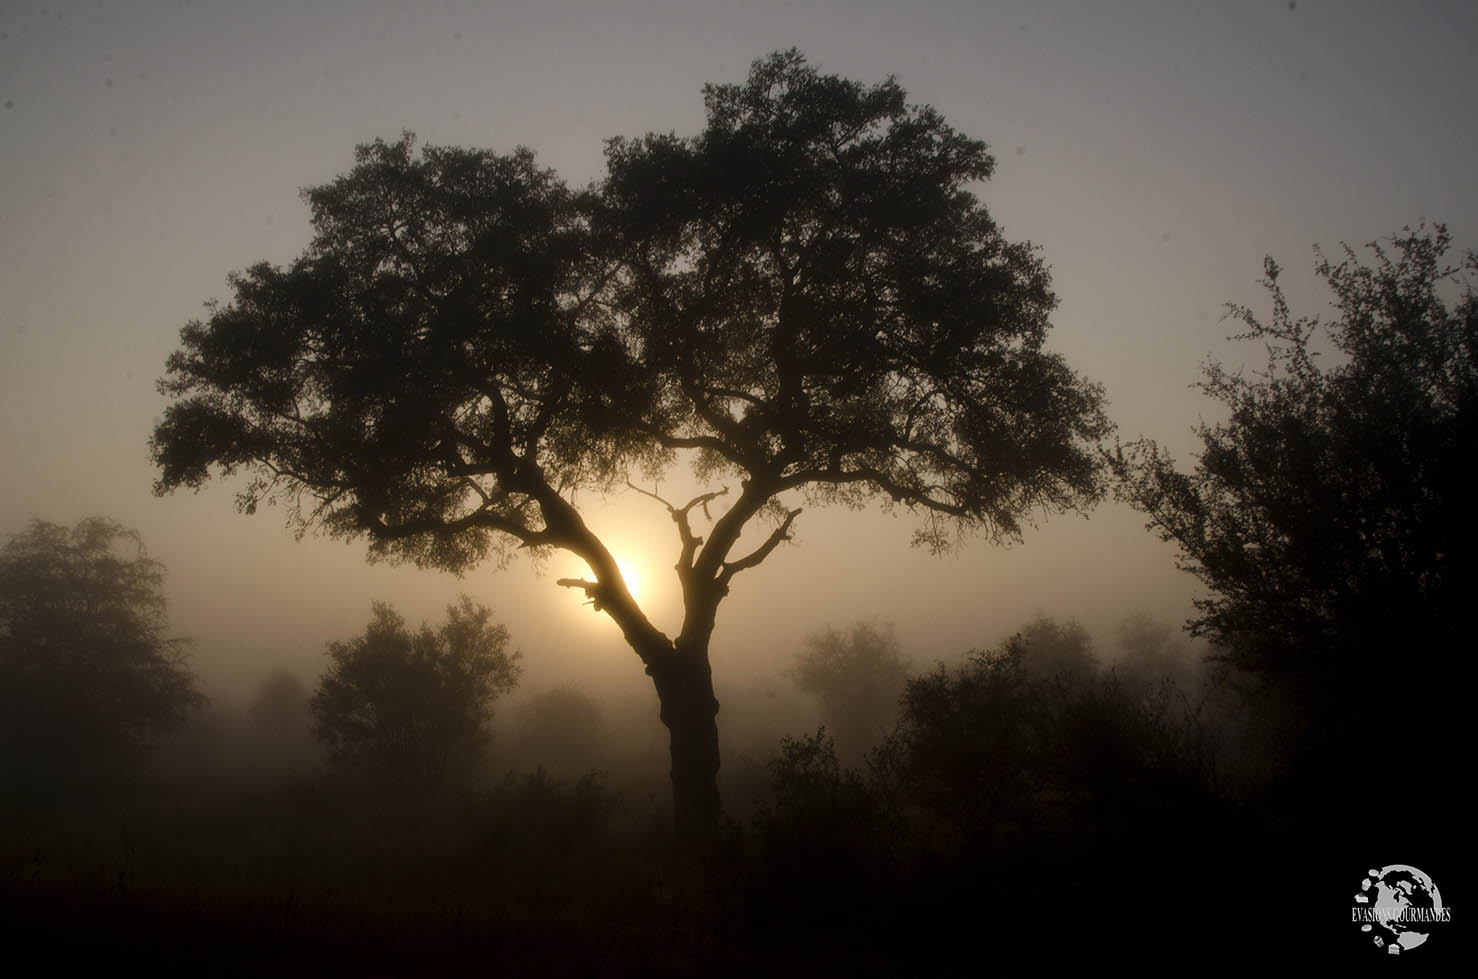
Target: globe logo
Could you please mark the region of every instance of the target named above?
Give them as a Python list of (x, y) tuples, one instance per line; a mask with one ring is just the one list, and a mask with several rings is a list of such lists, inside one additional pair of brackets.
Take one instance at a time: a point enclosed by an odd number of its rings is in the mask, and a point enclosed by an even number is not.
[(1451, 920), (1451, 909), (1444, 906), (1437, 886), (1427, 874), (1413, 866), (1396, 864), (1368, 871), (1354, 897), (1351, 920), (1359, 925), (1360, 931), (1370, 937), (1374, 945), (1390, 954), (1397, 954), (1417, 948), (1427, 941), (1434, 929)]

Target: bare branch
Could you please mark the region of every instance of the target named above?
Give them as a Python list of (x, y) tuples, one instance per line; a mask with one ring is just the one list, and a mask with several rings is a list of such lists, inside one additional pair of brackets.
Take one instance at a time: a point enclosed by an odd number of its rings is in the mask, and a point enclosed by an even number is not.
[(675, 513), (676, 511), (673, 505), (663, 497), (652, 491), (648, 491), (635, 484), (627, 476), (625, 483), (627, 487), (662, 504), (670, 513)]
[(717, 580), (721, 588), (726, 588), (732, 577), (740, 571), (755, 567), (764, 560), (783, 542), (791, 539), (790, 528), (796, 517), (803, 511), (799, 508), (787, 511), (785, 518), (762, 545), (749, 554), (735, 561), (722, 563)]
[(684, 514), (690, 511), (693, 506), (700, 505), (703, 510), (705, 518), (711, 522), (713, 519), (707, 505), (714, 500), (727, 494), (729, 490), (727, 486), (720, 490), (707, 493), (696, 497), (683, 507), (680, 512)]

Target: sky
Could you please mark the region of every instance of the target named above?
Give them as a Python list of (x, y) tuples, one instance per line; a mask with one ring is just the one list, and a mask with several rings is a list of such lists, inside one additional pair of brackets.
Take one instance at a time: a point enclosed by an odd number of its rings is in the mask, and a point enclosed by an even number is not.
[[(99, 513), (136, 529), (166, 568), (174, 629), (195, 639), (193, 664), (208, 694), (241, 698), (273, 668), (289, 668), (310, 682), (323, 667), (324, 644), (362, 632), (373, 600), (391, 601), (410, 621), (436, 620), (461, 591), (492, 608), (525, 656), (527, 686), (636, 690), (645, 678), (614, 627), (553, 580), (583, 570), (578, 561), (479, 569), (465, 577), (366, 563), (364, 543), (294, 538), (277, 511), (237, 515), (229, 482), (158, 498), (146, 442), (166, 403), (154, 386), (182, 326), (227, 292), (226, 274), (262, 260), (285, 264), (302, 251), (312, 233), (299, 192), (349, 169), (355, 144), (412, 131), (427, 142), (507, 150), (523, 144), (576, 186), (600, 177), (606, 138), (701, 129), (703, 83), (742, 81), (752, 60), (795, 46), (823, 71), (873, 83), (893, 74), (916, 103), (934, 105), (955, 128), (992, 146), (998, 170), (978, 194), (1010, 238), (1039, 245), (1060, 300), (1050, 344), (1104, 388), (1121, 438), (1152, 437), (1188, 460), (1196, 421), (1213, 410), (1192, 387), (1206, 358), (1255, 365), (1257, 352), (1229, 343), (1228, 301), (1266, 308), (1259, 282), (1265, 254), (1280, 261), (1297, 312), (1325, 312), (1328, 298), (1311, 276), (1315, 246), (1359, 245), (1421, 221), (1446, 222), (1461, 248), (1478, 244), (1478, 130), (1472, 124), (1478, 6), (1469, 3), (1197, 2), (566, 2), (37, 2), (0, 2), (0, 536), (19, 532), (35, 517), (65, 524)], [(866, 618), (891, 623), (917, 667), (995, 643), (1037, 612), (1079, 620), (1107, 646), (1116, 623), (1132, 610), (1183, 622), (1198, 588), (1138, 515), (1111, 501), (1089, 515), (1050, 516), (1009, 549), (975, 539), (942, 559), (910, 548), (911, 522), (876, 511), (807, 511), (796, 524), (796, 541), (738, 580), (720, 616), (712, 657), (720, 686), (776, 676), (812, 632)], [(675, 631), (673, 524), (655, 502), (629, 497), (578, 501), (632, 572), (658, 626)]]

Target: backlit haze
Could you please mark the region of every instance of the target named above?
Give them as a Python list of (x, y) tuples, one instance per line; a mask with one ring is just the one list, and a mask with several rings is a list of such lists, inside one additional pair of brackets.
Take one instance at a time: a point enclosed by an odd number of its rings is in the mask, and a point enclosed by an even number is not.
[[(286, 667), (310, 684), (323, 668), (325, 643), (362, 632), (373, 600), (389, 601), (413, 623), (433, 619), (462, 591), (492, 608), (524, 655), (523, 692), (571, 683), (615, 697), (651, 696), (638, 662), (611, 623), (553, 580), (587, 573), (572, 556), (479, 569), (465, 578), (365, 562), (365, 543), (293, 538), (278, 510), (238, 515), (230, 482), (156, 499), (146, 441), (166, 402), (154, 389), (181, 326), (226, 292), (225, 274), (261, 260), (285, 264), (305, 248), (311, 233), (299, 191), (350, 169), (355, 144), (412, 130), (427, 142), (507, 150), (525, 144), (574, 186), (599, 177), (605, 138), (660, 130), (691, 136), (703, 126), (702, 84), (742, 81), (752, 60), (794, 45), (822, 70), (872, 84), (893, 73), (914, 102), (934, 104), (954, 128), (990, 144), (998, 171), (978, 192), (1009, 238), (1040, 245), (1061, 299), (1050, 344), (1105, 389), (1122, 438), (1150, 435), (1186, 459), (1204, 403), (1191, 387), (1206, 356), (1256, 366), (1261, 351), (1227, 343), (1226, 301), (1266, 308), (1258, 282), (1265, 253), (1282, 262), (1296, 312), (1323, 312), (1329, 298), (1312, 283), (1313, 245), (1361, 244), (1422, 220), (1447, 222), (1460, 248), (1478, 242), (1478, 131), (1472, 124), (1478, 6), (1466, 3), (1045, 3), (473, 2), (45, 3), (10, 0), (0, 6), (0, 534), (15, 534), (35, 517), (65, 524), (98, 513), (136, 529), (166, 569), (174, 630), (195, 639), (192, 663), (207, 694), (228, 704), (246, 699), (271, 669)], [(809, 508), (795, 524), (796, 541), (737, 579), (714, 636), (713, 663), (720, 690), (778, 679), (808, 633), (866, 618), (890, 623), (917, 668), (995, 643), (1037, 612), (1081, 621), (1111, 659), (1114, 626), (1134, 610), (1181, 623), (1196, 587), (1137, 515), (1109, 501), (1090, 516), (1054, 516), (1009, 549), (976, 538), (941, 559), (912, 548), (909, 515)], [(576, 500), (635, 579), (640, 600), (661, 629), (676, 630), (674, 525), (657, 502), (629, 494)], [(683, 470), (652, 490), (681, 501), (697, 489)]]

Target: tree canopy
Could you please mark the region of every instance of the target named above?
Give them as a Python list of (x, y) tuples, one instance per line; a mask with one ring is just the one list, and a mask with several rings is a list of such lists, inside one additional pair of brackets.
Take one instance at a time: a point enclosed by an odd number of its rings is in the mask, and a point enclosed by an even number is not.
[(414, 634), (390, 605), (374, 603), (372, 619), (362, 637), (329, 644), (330, 668), (321, 679), (310, 703), (317, 735), (329, 750), (332, 761), (380, 784), (403, 789), (436, 787), (453, 775), (465, 773), (479, 758), (486, 744), (493, 699), (515, 687), (521, 672), (519, 652), (507, 653), (507, 629), (491, 621), (491, 612), (464, 595), (459, 604), (448, 606), (446, 623), (436, 630), (425, 624)]
[[(1108, 431), (1099, 392), (1044, 346), (1054, 300), (1046, 267), (1032, 246), (1007, 241), (974, 193), (994, 166), (984, 144), (955, 132), (934, 108), (910, 104), (894, 79), (870, 86), (820, 73), (793, 50), (756, 61), (745, 83), (706, 86), (707, 127), (697, 136), (657, 135), (608, 141), (606, 177), (578, 192), (535, 164), (533, 154), (417, 146), (412, 136), (360, 146), (350, 173), (305, 192), (316, 234), (305, 254), (283, 268), (262, 263), (230, 278), (232, 297), (186, 327), (160, 387), (171, 400), (151, 442), (161, 491), (200, 486), (214, 473), (250, 472), (238, 500), (243, 511), (281, 502), (299, 527), (370, 538), (373, 553), (460, 572), (518, 548), (570, 550), (588, 563), (594, 579), (566, 579), (616, 622), (653, 677), (673, 739), (679, 822), (717, 823), (717, 740), (707, 651), (718, 605), (737, 574), (757, 566), (788, 539), (802, 501), (860, 506), (871, 499), (919, 513), (918, 541), (942, 549), (965, 527), (1008, 538), (1037, 513), (1092, 504), (1103, 490), (1096, 441)], [(707, 491), (687, 503), (662, 501), (673, 515), (685, 618), (676, 638), (656, 630), (628, 591), (613, 556), (580, 516), (577, 493), (614, 490), (634, 474), (654, 478), (685, 462)], [(738, 546), (746, 526), (769, 519), (760, 542)]]
[(138, 534), (104, 518), (87, 518), (70, 528), (38, 520), (0, 547), (0, 774), (31, 778), (84, 777), (124, 770), (137, 761), (153, 737), (175, 727), (203, 700), (185, 663), (186, 640), (168, 636), (162, 565), (147, 554)]

